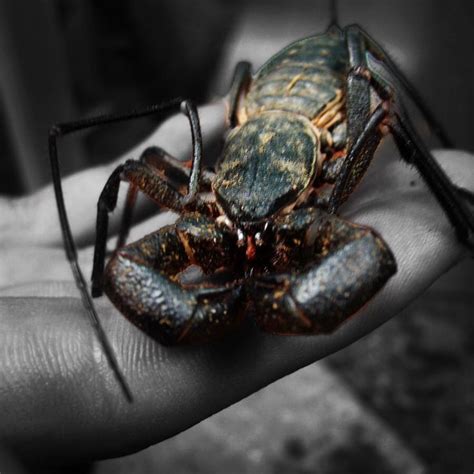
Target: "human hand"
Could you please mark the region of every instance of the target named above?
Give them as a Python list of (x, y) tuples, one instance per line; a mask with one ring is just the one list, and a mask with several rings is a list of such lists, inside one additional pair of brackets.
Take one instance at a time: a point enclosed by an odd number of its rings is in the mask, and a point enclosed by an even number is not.
[[(64, 254), (52, 188), (48, 187), (30, 197), (0, 201), (0, 344), (0, 406), (2, 410), (0, 440), (16, 451), (21, 458), (37, 458), (46, 463), (68, 463), (127, 454), (171, 436), (279, 378), (342, 348), (371, 331), (396, 314), (449, 268), (468, 254), (457, 241), (451, 227), (439, 206), (416, 173), (395, 157), (393, 150), (384, 149), (374, 161), (362, 183), (341, 211), (349, 220), (375, 228), (391, 246), (398, 263), (398, 272), (364, 309), (329, 336), (280, 337), (261, 333), (249, 325), (221, 341), (201, 346), (163, 347), (129, 323), (104, 297), (95, 301), (101, 319), (135, 399), (134, 404), (128, 404), (116, 383), (88, 321)], [(81, 172), (63, 182), (73, 232), (79, 244), (79, 259), (85, 275), (91, 274), (96, 202), (103, 185), (117, 163)], [(169, 120), (148, 140), (138, 148), (144, 148), (152, 142), (183, 158), (190, 155), (187, 119), (183, 117)], [(441, 151), (435, 155), (456, 184), (474, 191), (474, 157), (460, 151)], [(208, 135), (222, 124), (224, 112), (221, 103), (202, 109), (203, 132)], [(171, 216), (164, 214), (136, 225), (129, 238), (135, 239), (162, 225)], [(138, 149), (130, 155), (138, 157)]]

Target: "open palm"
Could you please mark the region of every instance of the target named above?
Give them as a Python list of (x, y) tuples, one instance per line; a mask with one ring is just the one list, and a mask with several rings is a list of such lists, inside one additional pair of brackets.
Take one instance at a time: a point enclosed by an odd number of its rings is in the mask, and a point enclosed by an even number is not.
[[(467, 250), (458, 243), (449, 222), (417, 173), (399, 161), (396, 152), (384, 146), (359, 187), (340, 212), (343, 216), (355, 222), (373, 227), (382, 235), (393, 251), (398, 263), (398, 272), (371, 302), (334, 333), (328, 336), (280, 337), (261, 333), (250, 324), (244, 324), (239, 332), (213, 344), (181, 347), (162, 347), (128, 322), (104, 296), (96, 301), (97, 309), (135, 399), (132, 405), (126, 401), (117, 385), (88, 321), (64, 254), (52, 188), (48, 187), (31, 196), (17, 200), (0, 199), (0, 405), (3, 414), (0, 429), (0, 440), (23, 456), (42, 458), (44, 462), (69, 462), (122, 455), (144, 448), (181, 431), (270, 383), (351, 343), (378, 327), (396, 314), (452, 266), (468, 255)], [(63, 184), (72, 227), (80, 248), (79, 257), (85, 275), (91, 272), (96, 202), (103, 185), (116, 163), (87, 170), (66, 179)], [(171, 119), (127, 157), (137, 157), (140, 151), (152, 142), (185, 159), (190, 155), (188, 126), (185, 117)], [(474, 157), (461, 151), (438, 151), (435, 155), (455, 184), (474, 191)], [(219, 103), (201, 109), (204, 136), (218, 133), (224, 117), (223, 105)], [(151, 217), (134, 227), (130, 237), (135, 239), (157, 228), (172, 217), (167, 213)]]

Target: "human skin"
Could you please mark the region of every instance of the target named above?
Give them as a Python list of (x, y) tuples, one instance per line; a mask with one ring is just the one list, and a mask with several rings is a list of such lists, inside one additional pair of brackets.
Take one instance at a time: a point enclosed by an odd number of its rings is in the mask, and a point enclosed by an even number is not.
[[(13, 200), (0, 199), (0, 406), (2, 414), (0, 440), (22, 459), (36, 459), (45, 464), (74, 463), (123, 455), (142, 449), (177, 433), (278, 379), (345, 347), (372, 331), (398, 313), (451, 267), (470, 254), (457, 240), (454, 231), (437, 202), (414, 169), (406, 166), (392, 149), (384, 149), (377, 157), (362, 182), (341, 211), (342, 216), (357, 223), (373, 227), (389, 244), (397, 260), (398, 270), (381, 291), (360, 311), (331, 335), (283, 337), (260, 333), (249, 321), (237, 333), (211, 344), (180, 347), (163, 347), (126, 320), (105, 297), (95, 300), (98, 312), (134, 396), (134, 403), (128, 403), (119, 388), (88, 321), (64, 254), (52, 187), (48, 187), (31, 196)], [(79, 257), (85, 275), (91, 272), (96, 202), (104, 182), (121, 159), (112, 164), (83, 171), (65, 179), (63, 185), (73, 232), (80, 244)], [(141, 150), (153, 143), (184, 159), (190, 156), (188, 124), (184, 116), (171, 119), (127, 156), (136, 158)], [(474, 191), (474, 156), (461, 151), (441, 150), (434, 155), (456, 185)], [(220, 133), (225, 111), (222, 102), (201, 108), (204, 135), (209, 136)], [(167, 214), (152, 217), (134, 227), (130, 239), (139, 238), (171, 219)]]

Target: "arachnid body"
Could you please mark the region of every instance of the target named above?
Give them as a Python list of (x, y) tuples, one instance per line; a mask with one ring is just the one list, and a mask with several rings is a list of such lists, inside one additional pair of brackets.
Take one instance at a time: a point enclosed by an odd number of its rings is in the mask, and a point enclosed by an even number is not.
[[(356, 25), (341, 29), (334, 25), (324, 34), (297, 41), (273, 57), (252, 77), (249, 63), (238, 64), (228, 98), (230, 130), (226, 138), (222, 155), (214, 171), (201, 169), (201, 139), (197, 110), (188, 100), (181, 103), (191, 125), (194, 151), (190, 167), (157, 148), (147, 149), (139, 160), (130, 160), (116, 168), (99, 198), (92, 292), (95, 297), (104, 292), (127, 318), (163, 344), (209, 341), (229, 331), (249, 313), (262, 330), (277, 334), (315, 334), (332, 332), (379, 291), (396, 270), (396, 263), (388, 246), (374, 230), (347, 221), (336, 214), (365, 173), (382, 138), (388, 133), (393, 135), (402, 159), (416, 167), (441, 205), (463, 243), (474, 248), (474, 221), (466, 201), (473, 201), (473, 195), (453, 185), (415, 133), (401, 102), (398, 89), (403, 88), (417, 105), (444, 145), (450, 142), (411, 86), (378, 44)], [(131, 183), (119, 243), (124, 241), (136, 192), (141, 191), (162, 207), (182, 214), (178, 221), (126, 246), (119, 245), (104, 270), (108, 214), (115, 208), (120, 181)], [(56, 158), (56, 136), (86, 127), (164, 111), (182, 102), (177, 101), (124, 116), (101, 118), (54, 127), (50, 138), (51, 152), (56, 189), (61, 194)], [(60, 194), (58, 204), (69, 258), (75, 264), (76, 278), (83, 287), (83, 279), (75, 259), (74, 248)], [(200, 282), (186, 283), (182, 273), (193, 264), (212, 277)], [(95, 318), (89, 294), (85, 295), (90, 314)]]

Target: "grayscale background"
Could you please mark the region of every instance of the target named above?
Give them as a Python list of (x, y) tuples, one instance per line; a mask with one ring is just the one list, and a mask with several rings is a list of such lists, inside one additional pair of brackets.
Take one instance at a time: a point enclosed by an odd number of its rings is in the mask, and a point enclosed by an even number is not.
[[(474, 468), (474, 372), (473, 285), (474, 265), (469, 261), (446, 275), (399, 316), (359, 342), (318, 364), (299, 371), (166, 442), (129, 457), (97, 463), (84, 471), (98, 474), (155, 472), (172, 473), (261, 473), (320, 474), (471, 473)], [(202, 103), (225, 93), (236, 61), (248, 59), (257, 67), (289, 42), (324, 30), (328, 22), (328, 0), (256, 1), (186, 0), (49, 0), (0, 0), (0, 195), (21, 195), (39, 189), (50, 181), (46, 148), (49, 125), (104, 113), (124, 111), (180, 95)], [(459, 148), (474, 151), (474, 34), (474, 2), (470, 0), (339, 0), (341, 25), (358, 22), (382, 43), (429, 104)], [(63, 166), (66, 174), (113, 159), (146, 136), (157, 125), (151, 118), (79, 134), (64, 145)], [(422, 122), (419, 130), (434, 147)]]

